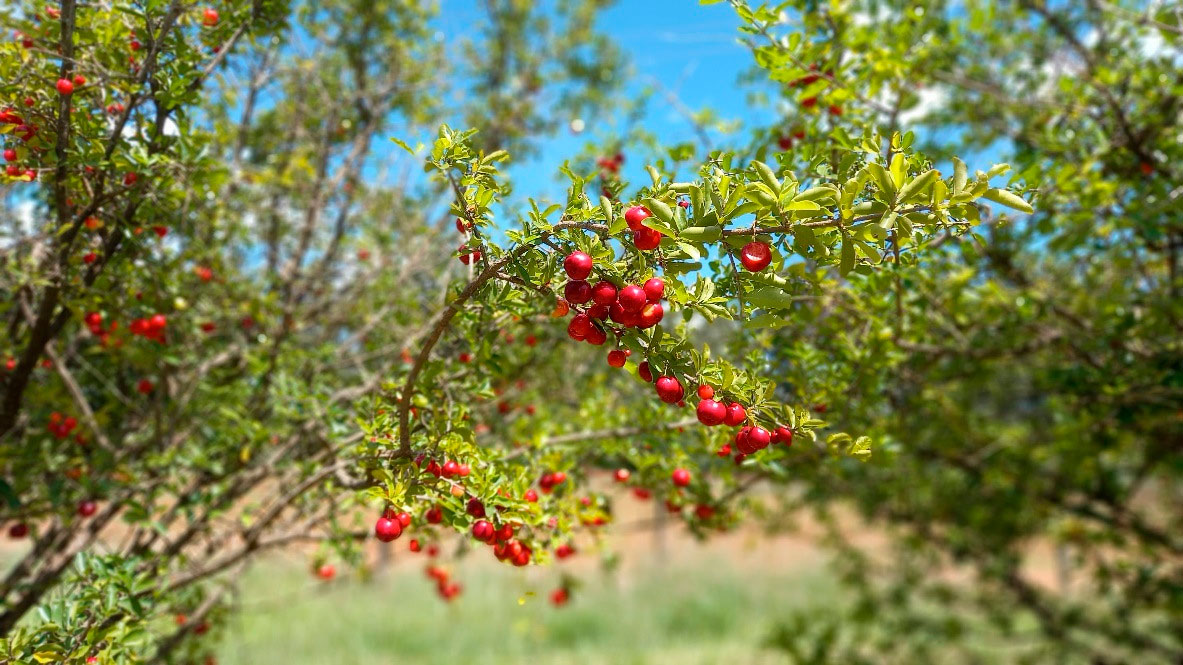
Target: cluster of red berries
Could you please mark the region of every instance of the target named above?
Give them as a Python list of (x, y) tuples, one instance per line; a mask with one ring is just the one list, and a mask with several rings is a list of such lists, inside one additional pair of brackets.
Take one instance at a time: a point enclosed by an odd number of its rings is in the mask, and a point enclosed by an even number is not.
[(446, 601), (450, 602), (462, 592), (462, 586), (451, 580), (449, 572), (445, 569), (439, 566), (429, 565), (426, 569), (426, 573), (429, 578), (435, 580), (438, 594)]
[[(0, 125), (15, 125), (11, 133), (19, 137), (27, 143), (36, 133), (36, 128), (27, 124), (11, 107), (0, 110)], [(37, 174), (35, 169), (23, 169), (18, 163), (19, 156), (15, 148), (8, 148), (2, 152), (6, 164), (5, 174), (12, 177), (24, 176), (28, 181), (36, 180)], [(26, 101), (30, 103), (31, 99)]]
[(544, 494), (548, 494), (552, 492), (554, 488), (563, 483), (567, 478), (567, 474), (561, 470), (556, 472), (549, 472), (542, 475), (539, 480), (539, 486)]
[(74, 417), (64, 416), (58, 412), (54, 412), (50, 414), (47, 430), (51, 433), (58, 439), (66, 439), (77, 426), (77, 422)]
[[(664, 293), (664, 281), (656, 277), (648, 280), (643, 287), (631, 283), (619, 289), (611, 282), (604, 280), (592, 285), (585, 279), (590, 275), (593, 262), (589, 255), (577, 250), (564, 259), (564, 269), (570, 279), (564, 289), (564, 300), (571, 305), (591, 305), (574, 316), (568, 326), (568, 336), (577, 341), (586, 341), (596, 346), (604, 344), (607, 338), (602, 322), (607, 318), (622, 326), (647, 329), (659, 324), (665, 313), (660, 301)], [(613, 354), (609, 362), (620, 361), (620, 354)]]
[(148, 318), (139, 318), (132, 321), (129, 326), (129, 330), (135, 335), (141, 336), (161, 343), (165, 343), (164, 335), (167, 322), (167, 318), (162, 314), (158, 313)]
[(405, 512), (397, 512), (392, 509), (387, 509), (380, 518), (376, 521), (374, 529), (376, 538), (382, 542), (391, 542), (400, 537), (404, 529), (409, 528), (412, 522), (412, 518), (410, 514)]
[(417, 467), (423, 468), (423, 462), (426, 460), (427, 464), (425, 471), (438, 478), (443, 478), (466, 477), (471, 473), (471, 467), (467, 464), (458, 463), (454, 460), (447, 460), (442, 464), (434, 460), (427, 460), (425, 455), (421, 455), (416, 458), (415, 462)]

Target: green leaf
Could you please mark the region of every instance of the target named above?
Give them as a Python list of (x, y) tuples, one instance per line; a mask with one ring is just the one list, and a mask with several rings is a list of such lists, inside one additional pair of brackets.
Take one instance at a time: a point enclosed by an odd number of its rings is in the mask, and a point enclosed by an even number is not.
[(954, 195), (960, 194), (964, 189), (968, 179), (967, 168), (964, 162), (955, 156), (953, 159), (954, 168), (953, 191)]
[(853, 269), (855, 261), (855, 252), (854, 247), (849, 238), (844, 236), (842, 241), (839, 270), (840, 276), (845, 276)]
[(889, 199), (893, 199), (897, 189), (889, 175), (882, 165), (874, 162), (866, 164), (866, 170), (875, 181), (876, 185), (879, 189)]
[(755, 159), (752, 163), (764, 184), (766, 184), (774, 193), (779, 192), (781, 185), (774, 172), (768, 165)]
[(937, 179), (939, 173), (934, 169), (930, 169), (906, 184), (899, 191), (896, 198), (898, 203), (905, 203), (922, 192)]
[(1034, 208), (1027, 202), (1017, 195), (1007, 190), (995, 188), (991, 188), (981, 195), (982, 197), (1005, 206), (1030, 214), (1034, 212)]
[(405, 150), (410, 154), (414, 156), (418, 149), (422, 149), (422, 144), (417, 145), (417, 149), (413, 150), (403, 141), (395, 137), (391, 137), (391, 141)]
[(890, 166), (890, 173), (893, 184), (897, 189), (903, 185), (907, 172), (907, 166), (906, 159), (902, 153), (896, 152), (892, 158)]
[(673, 224), (673, 211), (666, 203), (654, 198), (646, 198), (644, 201), (645, 206), (652, 212), (656, 218), (667, 224)]

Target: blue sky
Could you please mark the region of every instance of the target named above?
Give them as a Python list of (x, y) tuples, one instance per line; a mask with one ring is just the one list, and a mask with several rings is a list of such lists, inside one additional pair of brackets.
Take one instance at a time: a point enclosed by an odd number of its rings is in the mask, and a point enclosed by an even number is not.
[[(749, 108), (737, 79), (752, 63), (751, 52), (737, 41), (739, 20), (727, 3), (701, 7), (695, 0), (621, 0), (600, 15), (600, 30), (614, 38), (628, 56), (632, 70), (626, 90), (639, 92), (656, 81), (694, 111), (710, 107), (722, 118), (740, 120), (748, 127), (771, 121), (770, 110)], [(591, 126), (580, 136), (566, 131), (543, 143), (540, 155), (515, 162), (508, 171), (515, 184), (516, 198), (528, 196), (556, 201), (564, 196), (564, 186), (554, 179), (563, 160), (576, 155), (597, 129)], [(657, 93), (642, 124), (666, 145), (693, 140), (695, 131), (684, 115), (667, 102), (662, 93)], [(448, 35), (468, 33), (478, 10), (472, 0), (442, 0), (439, 24)], [(637, 183), (643, 167), (640, 159), (626, 160), (625, 177)]]

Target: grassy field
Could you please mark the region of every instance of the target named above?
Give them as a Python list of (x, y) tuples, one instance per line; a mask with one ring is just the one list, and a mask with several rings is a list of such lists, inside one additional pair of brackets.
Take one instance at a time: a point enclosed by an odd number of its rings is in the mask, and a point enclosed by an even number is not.
[(566, 607), (554, 609), (547, 598), (558, 577), (556, 570), (522, 570), (479, 563), (460, 567), (455, 574), (464, 585), (464, 594), (450, 606), (439, 599), (421, 569), (425, 559), (404, 560), (381, 577), (365, 582), (344, 578), (327, 585), (313, 580), (304, 568), (280, 561), (262, 562), (249, 574), (243, 596), (244, 611), (231, 623), (218, 660), (223, 665), (350, 665), (527, 663), (556, 664), (628, 664), (786, 663), (785, 657), (763, 647), (772, 622), (790, 610), (811, 607), (834, 599), (837, 587), (820, 562), (752, 570), (743, 562), (706, 553), (676, 559), (679, 563), (660, 567), (655, 560), (633, 565), (623, 574), (609, 575), (584, 562), (578, 575), (583, 583)]

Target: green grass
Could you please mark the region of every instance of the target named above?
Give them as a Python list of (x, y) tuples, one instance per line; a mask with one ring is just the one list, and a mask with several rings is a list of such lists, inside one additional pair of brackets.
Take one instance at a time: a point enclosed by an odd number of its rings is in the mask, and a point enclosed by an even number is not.
[(547, 595), (557, 585), (558, 571), (552, 569), (524, 571), (500, 566), (462, 566), (457, 574), (465, 593), (449, 606), (437, 597), (418, 560), (406, 561), (386, 575), (365, 583), (346, 579), (326, 586), (311, 580), (305, 570), (274, 561), (261, 563), (246, 579), (242, 612), (228, 628), (218, 661), (224, 665), (351, 665), (524, 663), (535, 664), (644, 664), (785, 663), (786, 659), (762, 646), (773, 622), (790, 610), (817, 605), (838, 593), (834, 580), (815, 564), (800, 570), (736, 570), (733, 564), (718, 561), (630, 571), (628, 582), (597, 570), (580, 571), (582, 585), (565, 608), (552, 608)]

